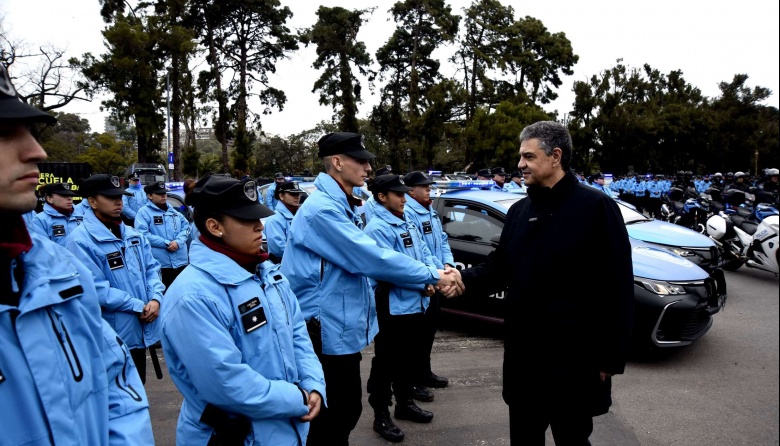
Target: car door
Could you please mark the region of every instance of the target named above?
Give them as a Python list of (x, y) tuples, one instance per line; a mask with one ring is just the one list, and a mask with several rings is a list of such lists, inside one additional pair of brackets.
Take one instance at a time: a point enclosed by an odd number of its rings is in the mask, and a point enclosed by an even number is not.
[[(484, 204), (462, 199), (449, 199), (441, 196), (437, 201), (437, 209), (439, 213), (444, 231), (448, 234), (449, 244), (458, 268), (462, 269), (482, 263), (494, 249), (491, 244), (491, 239), (501, 234), (504, 219), (501, 213)], [(442, 307), (443, 311), (495, 322), (503, 319), (504, 292), (490, 295), (479, 290), (467, 289), (465, 294), (455, 299), (447, 299), (442, 301)]]

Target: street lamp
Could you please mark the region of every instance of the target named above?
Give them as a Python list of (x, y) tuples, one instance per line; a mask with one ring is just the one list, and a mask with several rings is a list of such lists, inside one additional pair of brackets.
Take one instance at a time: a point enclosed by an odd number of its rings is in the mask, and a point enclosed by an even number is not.
[(595, 149), (594, 148), (590, 148), (588, 151), (589, 155), (588, 156), (588, 168), (589, 172), (587, 173), (591, 174), (591, 161), (592, 155), (595, 151)]
[(406, 149), (406, 154), (408, 162), (408, 168), (407, 172), (411, 172), (412, 171), (411, 162), (411, 149), (409, 148)]

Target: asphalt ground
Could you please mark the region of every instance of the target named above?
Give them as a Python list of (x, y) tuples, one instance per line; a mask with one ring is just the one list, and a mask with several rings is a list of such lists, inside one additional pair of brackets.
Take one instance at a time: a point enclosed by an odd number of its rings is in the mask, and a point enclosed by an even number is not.
[[(615, 377), (613, 383), (613, 405), (609, 413), (594, 419), (593, 445), (648, 446), (673, 445), (697, 446), (726, 445), (778, 445), (780, 408), (779, 373), (780, 312), (778, 302), (778, 279), (770, 274), (750, 269), (727, 274), (729, 297), (725, 310), (715, 316), (715, 322), (710, 332), (691, 346), (636, 357), (629, 362), (625, 374)], [(434, 372), (450, 379), (447, 389), (436, 389), (434, 402), (417, 404), (436, 415), (430, 424), (418, 424), (406, 421), (396, 421), (406, 435), (403, 445), (482, 446), (509, 444), (508, 411), (501, 397), (503, 349), (499, 336), (489, 327), (450, 322), (437, 334), (432, 360)], [(156, 445), (175, 445), (175, 429), (181, 397), (164, 369), (164, 379), (156, 380), (149, 362), (146, 389), (149, 396)], [(364, 392), (362, 417), (352, 434), (350, 444), (360, 446), (391, 445), (372, 431), (373, 415)], [(362, 373), (364, 384), (368, 377), (373, 353), (373, 345), (363, 350)], [(548, 430), (547, 445), (554, 445)]]

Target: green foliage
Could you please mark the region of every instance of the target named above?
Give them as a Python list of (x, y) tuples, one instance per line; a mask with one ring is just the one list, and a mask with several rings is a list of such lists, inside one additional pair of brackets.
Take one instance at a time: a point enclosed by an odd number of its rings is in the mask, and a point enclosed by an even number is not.
[(85, 152), (75, 157), (72, 161), (77, 162), (87, 162), (92, 168), (93, 173), (104, 173), (121, 176), (124, 175), (125, 169), (135, 161), (131, 157), (133, 150), (132, 144), (126, 141), (117, 140), (111, 133), (104, 133), (96, 136), (94, 140)]
[(374, 8), (350, 11), (340, 7), (331, 7), (320, 6), (317, 12), (318, 20), (314, 26), (301, 34), (301, 42), (305, 44), (314, 43), (317, 47), (317, 57), (312, 66), (323, 71), (315, 83), (312, 92), (320, 91), (319, 103), (323, 105), (331, 105), (335, 111), (334, 119), (339, 121), (339, 128), (343, 131), (356, 132), (358, 127), (357, 117), (358, 103), (362, 102), (360, 82), (350, 69), (353, 64), (362, 75), (373, 75), (367, 68), (372, 62), (364, 43), (357, 40), (357, 34), (365, 21), (364, 16), (373, 12)]
[(46, 127), (41, 133), (39, 137), (39, 141), (41, 145), (46, 151), (48, 155), (48, 161), (59, 162), (66, 162), (71, 161), (74, 157), (83, 152), (90, 139), (90, 126), (88, 120), (81, 118), (77, 115), (73, 114), (55, 112), (54, 114), (57, 119), (56, 125)]

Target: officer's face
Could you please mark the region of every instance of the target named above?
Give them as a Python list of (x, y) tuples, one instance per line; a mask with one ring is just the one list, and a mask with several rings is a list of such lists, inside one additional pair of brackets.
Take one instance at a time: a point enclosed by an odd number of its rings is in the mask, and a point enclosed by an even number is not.
[(89, 202), (90, 206), (97, 215), (109, 219), (115, 219), (120, 217), (123, 205), (122, 196), (111, 196), (97, 195), (93, 197), (89, 197)]
[(526, 186), (534, 186), (551, 187), (556, 183), (555, 177), (558, 171), (561, 170), (560, 163), (562, 152), (560, 148), (554, 148), (552, 155), (547, 155), (545, 151), (540, 147), (538, 139), (532, 138), (522, 142), (520, 148), (520, 160), (518, 164), (518, 169), (522, 172), (524, 181)]
[(281, 192), (279, 195), (280, 200), (284, 203), (289, 206), (296, 207), (300, 206), (300, 193)]
[(167, 193), (158, 194), (154, 193), (156, 194), (147, 194), (148, 199), (155, 205), (159, 206), (163, 206), (167, 201)]
[(385, 208), (392, 212), (403, 213), (406, 201), (406, 194), (402, 192), (389, 191), (386, 193), (380, 193), (379, 196), (380, 200)]
[(364, 185), (365, 181), (372, 169), (368, 160), (354, 158), (348, 155), (335, 155), (331, 158), (335, 164), (337, 174), (341, 180), (342, 184), (348, 187), (359, 187)]
[(56, 194), (52, 194), (51, 196), (47, 197), (47, 201), (50, 205), (59, 210), (63, 210), (69, 212), (73, 210), (73, 200), (71, 196), (64, 196)]
[(421, 185), (412, 187), (412, 190), (407, 193), (418, 201), (423, 202), (428, 201), (430, 198), (431, 189), (430, 185)]
[(259, 220), (244, 220), (225, 215), (221, 223), (222, 241), (230, 248), (245, 254), (256, 255), (262, 251), (262, 237), (263, 223)]
[(493, 181), (503, 184), (505, 182), (506, 178), (506, 176), (502, 175), (494, 175), (493, 177)]
[(34, 138), (25, 124), (21, 123), (0, 123), (0, 210), (20, 213), (29, 211), (35, 208), (37, 200), (35, 192), (38, 185), (39, 172), (36, 162), (44, 161), (47, 157), (46, 153)]
[(280, 184), (284, 182), (285, 180), (285, 178), (283, 177), (281, 178), (275, 178), (275, 180), (276, 184)]

